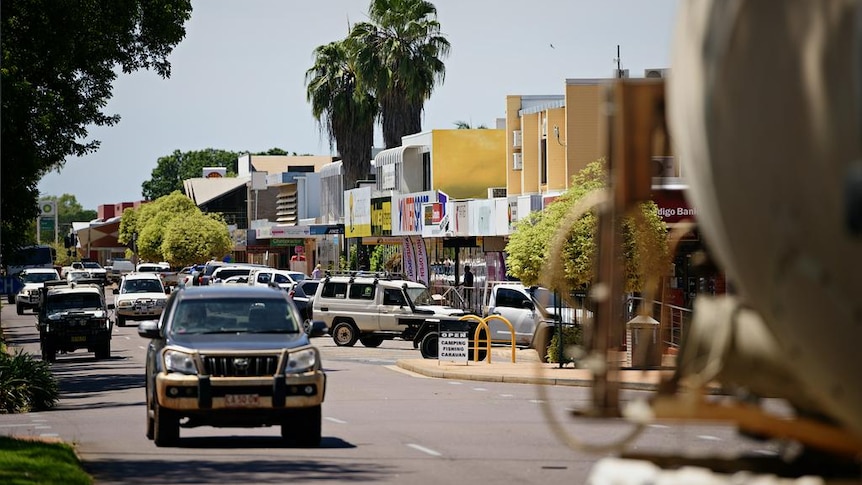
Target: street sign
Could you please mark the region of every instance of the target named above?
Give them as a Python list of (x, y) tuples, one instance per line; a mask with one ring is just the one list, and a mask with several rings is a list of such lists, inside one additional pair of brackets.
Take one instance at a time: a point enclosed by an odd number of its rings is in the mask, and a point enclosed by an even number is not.
[(468, 360), (469, 334), (469, 324), (467, 321), (455, 320), (443, 320), (439, 322), (438, 356), (438, 360), (466, 364)]
[(54, 216), (48, 216), (46, 217), (40, 217), (40, 230), (44, 232), (53, 233), (54, 229)]

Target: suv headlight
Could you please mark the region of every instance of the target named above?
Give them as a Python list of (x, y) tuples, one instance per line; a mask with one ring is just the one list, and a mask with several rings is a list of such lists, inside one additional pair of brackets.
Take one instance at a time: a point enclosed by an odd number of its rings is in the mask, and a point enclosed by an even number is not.
[(117, 307), (120, 308), (129, 308), (133, 306), (133, 304), (131, 300), (122, 300), (117, 303)]
[(164, 353), (164, 357), (165, 369), (170, 372), (176, 372), (191, 375), (196, 375), (198, 372), (193, 355), (188, 353), (176, 350), (166, 350)]
[(314, 347), (288, 353), (288, 360), (285, 369), (286, 374), (306, 372), (313, 369), (316, 365), (318, 361), (318, 351)]

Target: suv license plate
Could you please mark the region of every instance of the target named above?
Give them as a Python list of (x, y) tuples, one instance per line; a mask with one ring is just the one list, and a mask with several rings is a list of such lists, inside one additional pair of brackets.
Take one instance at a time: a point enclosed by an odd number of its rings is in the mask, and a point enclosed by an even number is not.
[(86, 336), (72, 336), (71, 339), (72, 342), (86, 342)]
[(259, 395), (255, 394), (226, 394), (224, 399), (226, 407), (259, 407)]

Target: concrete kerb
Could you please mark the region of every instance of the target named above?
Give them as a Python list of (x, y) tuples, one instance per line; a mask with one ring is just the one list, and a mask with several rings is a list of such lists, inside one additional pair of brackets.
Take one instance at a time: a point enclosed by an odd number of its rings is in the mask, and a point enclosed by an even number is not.
[[(566, 367), (561, 368), (554, 364), (541, 364), (537, 362), (507, 362), (503, 363), (471, 362), (467, 364), (441, 363), (433, 359), (401, 359), (395, 364), (405, 370), (429, 377), (448, 379), (529, 384), (589, 387), (594, 383), (589, 370)], [(662, 377), (670, 375), (670, 371), (652, 370), (632, 370), (624, 369), (620, 371), (620, 389), (655, 391), (658, 387)]]

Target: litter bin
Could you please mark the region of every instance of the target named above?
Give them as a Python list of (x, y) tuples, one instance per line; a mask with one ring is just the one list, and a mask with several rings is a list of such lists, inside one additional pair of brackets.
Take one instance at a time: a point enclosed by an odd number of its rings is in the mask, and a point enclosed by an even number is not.
[(659, 322), (649, 316), (638, 315), (626, 323), (626, 366), (633, 369), (647, 369), (660, 367), (662, 362), (661, 345), (659, 338)]

